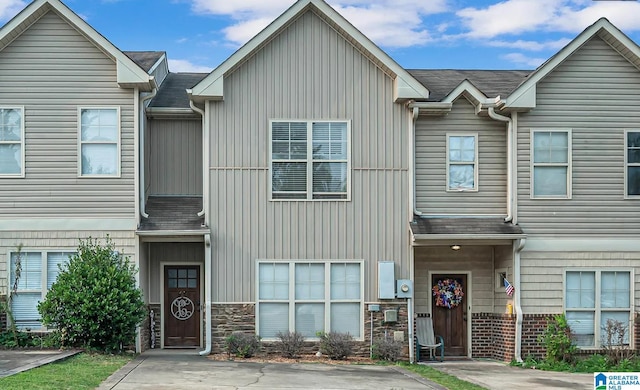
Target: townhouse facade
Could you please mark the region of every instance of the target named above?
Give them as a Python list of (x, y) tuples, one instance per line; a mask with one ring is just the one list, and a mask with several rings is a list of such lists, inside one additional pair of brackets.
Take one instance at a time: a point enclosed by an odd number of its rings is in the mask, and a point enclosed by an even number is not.
[[(319, 331), (349, 332), (356, 340), (363, 355), (377, 338), (394, 337), (404, 342), (408, 357), (413, 360), (414, 317), (432, 316), (436, 332), (445, 337), (445, 356), (515, 360), (542, 353), (537, 337), (550, 314), (566, 314), (581, 348), (600, 349), (603, 324), (610, 318), (628, 324), (627, 346), (637, 347), (637, 272), (640, 256), (638, 197), (640, 193), (640, 47), (604, 18), (597, 21), (535, 71), (499, 71), (404, 69), (322, 0), (300, 0), (209, 74), (170, 73), (165, 52), (122, 52), (58, 0), (35, 0), (0, 30), (0, 182), (0, 287), (6, 296), (19, 246), (24, 264), (13, 312), (18, 326), (41, 331), (36, 305), (54, 281), (58, 267), (75, 249), (79, 238), (108, 236), (135, 263), (150, 317), (139, 327), (136, 349), (188, 347), (207, 353), (223, 351), (224, 338), (236, 329), (259, 334), (268, 346), (279, 332), (298, 331), (312, 341)], [(459, 287), (455, 301), (439, 301), (432, 293), (447, 284)], [(505, 279), (516, 291), (505, 295)]]

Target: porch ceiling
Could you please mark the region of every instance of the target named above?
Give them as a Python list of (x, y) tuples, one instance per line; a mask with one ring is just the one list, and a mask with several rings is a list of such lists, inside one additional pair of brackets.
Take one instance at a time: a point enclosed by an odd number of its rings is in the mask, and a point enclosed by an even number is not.
[(500, 218), (417, 218), (411, 222), (410, 226), (414, 240), (511, 240), (525, 238), (526, 236), (520, 227), (509, 222), (505, 222)]

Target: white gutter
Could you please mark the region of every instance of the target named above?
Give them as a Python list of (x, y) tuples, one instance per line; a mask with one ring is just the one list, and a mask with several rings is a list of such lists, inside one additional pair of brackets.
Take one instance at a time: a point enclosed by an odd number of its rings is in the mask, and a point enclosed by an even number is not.
[(415, 282), (414, 261), (415, 263), (414, 256), (415, 248), (412, 246), (410, 246), (409, 259), (410, 263), (409, 267), (410, 275), (410, 280), (414, 282), (412, 297), (407, 299), (408, 323), (409, 345), (409, 355), (410, 363), (413, 364), (415, 363), (414, 350), (415, 346), (414, 333), (414, 301), (413, 297), (415, 296)]
[(211, 243), (210, 234), (205, 234), (204, 238), (205, 248), (205, 262), (204, 266), (205, 278), (205, 322), (206, 326), (205, 335), (205, 349), (199, 352), (199, 355), (203, 356), (210, 355), (212, 348), (212, 333), (211, 296), (211, 289), (212, 291), (211, 280), (212, 265), (211, 254)]
[(204, 215), (205, 217), (205, 221), (204, 225), (208, 227), (208, 213), (206, 213), (209, 199), (209, 191), (208, 187), (209, 181), (209, 174), (208, 163), (209, 165), (208, 148), (209, 138), (207, 128), (207, 115), (205, 114), (206, 110), (203, 110), (197, 107), (191, 98), (189, 102), (191, 109), (201, 115), (202, 119), (202, 150), (203, 162), (202, 160), (203, 189), (202, 210), (196, 214), (200, 217)]
[(507, 123), (507, 215), (504, 222), (511, 222), (513, 219), (513, 182), (514, 184), (513, 175), (513, 160), (512, 156), (514, 151), (512, 143), (513, 135), (513, 122), (511, 118), (495, 113), (494, 107), (488, 107), (488, 113), (489, 117), (495, 120)]
[(416, 161), (415, 163), (416, 155), (416, 123), (419, 116), (420, 108), (417, 106), (411, 104), (407, 106), (412, 110), (412, 116), (410, 119), (410, 125), (409, 148), (410, 152), (409, 165), (410, 200), (410, 209), (413, 213), (409, 217), (409, 221), (412, 222), (414, 215), (421, 216), (424, 214), (416, 208), (416, 179), (415, 171)]
[(523, 361), (521, 355), (522, 333), (523, 312), (521, 306), (521, 275), (520, 270), (521, 262), (520, 255), (526, 243), (526, 239), (522, 238), (514, 242), (515, 249), (514, 252), (514, 286), (517, 288), (513, 295), (514, 297), (514, 303), (516, 315), (515, 344), (515, 360), (521, 364)]
[(140, 187), (140, 196), (139, 200), (140, 206), (139, 214), (146, 218), (150, 217), (146, 212), (145, 164), (145, 155), (144, 151), (145, 143), (145, 125), (146, 121), (145, 108), (145, 103), (157, 95), (157, 86), (154, 79), (152, 80), (154, 86), (152, 91), (149, 95), (145, 96), (140, 99), (140, 108), (136, 111), (138, 112), (142, 111), (140, 118), (139, 144), (137, 149), (139, 157), (139, 180), (136, 181)]

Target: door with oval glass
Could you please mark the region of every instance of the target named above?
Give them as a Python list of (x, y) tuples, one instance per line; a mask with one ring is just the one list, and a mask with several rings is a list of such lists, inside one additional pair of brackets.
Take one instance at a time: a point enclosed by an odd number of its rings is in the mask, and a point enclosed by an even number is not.
[(200, 347), (200, 266), (165, 266), (164, 273), (164, 319), (165, 323), (164, 330), (164, 347)]

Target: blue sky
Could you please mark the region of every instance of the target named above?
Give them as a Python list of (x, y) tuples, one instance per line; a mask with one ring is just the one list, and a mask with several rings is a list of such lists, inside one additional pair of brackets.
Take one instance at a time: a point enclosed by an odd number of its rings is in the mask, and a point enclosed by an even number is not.
[[(640, 1), (630, 0), (369, 0), (328, 0), (331, 5), (405, 68), (476, 69), (533, 69), (555, 53), (584, 29), (601, 17), (606, 17), (636, 42), (640, 43)], [(207, 72), (214, 68), (291, 5), (296, 0), (63, 0), (63, 2), (122, 50), (167, 50), (171, 71)], [(0, 22), (6, 22), (29, 2), (20, 0), (0, 0)]]

